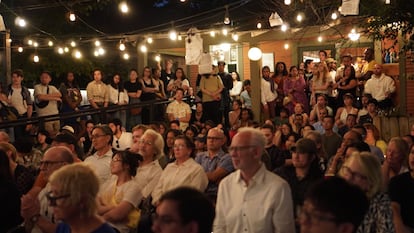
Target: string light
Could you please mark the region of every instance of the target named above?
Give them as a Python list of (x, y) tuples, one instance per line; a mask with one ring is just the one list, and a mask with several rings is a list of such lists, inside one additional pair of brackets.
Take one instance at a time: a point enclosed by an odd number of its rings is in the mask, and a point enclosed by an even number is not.
[(65, 53), (68, 53), (69, 52), (69, 48), (67, 47), (65, 47), (64, 50)]
[(98, 40), (97, 39), (94, 43), (96, 47), (97, 47), (101, 46), (101, 42)]
[(58, 48), (58, 53), (61, 54), (65, 53), (64, 52), (64, 49), (61, 47)]
[(296, 19), (298, 22), (302, 22), (303, 18), (303, 17), (302, 13), (298, 13), (297, 17), (296, 15)]
[(177, 34), (175, 30), (171, 30), (169, 33), (169, 38), (172, 40), (177, 40)]
[(348, 34), (348, 38), (349, 37), (351, 41), (357, 41), (360, 37), (360, 33), (357, 33), (355, 29), (352, 29), (350, 33)]
[(335, 20), (339, 17), (338, 16), (337, 12), (333, 12), (331, 15), (331, 19)]
[(210, 30), (210, 35), (211, 37), (215, 37), (216, 33), (213, 29), (211, 32)]
[(78, 59), (82, 58), (82, 54), (79, 50), (75, 50), (77, 51), (74, 51), (74, 56), (77, 60)]
[(230, 20), (229, 15), (228, 5), (226, 5), (225, 8), (225, 12), (224, 21), (223, 21), (225, 25), (229, 25), (230, 24)]
[(49, 40), (48, 42), (48, 46), (51, 47), (54, 45), (53, 41)]
[(286, 5), (290, 5), (291, 4), (291, 0), (284, 0), (284, 4)]
[(228, 30), (225, 28), (222, 29), (222, 34), (225, 36), (229, 35), (228, 34)]
[(156, 55), (155, 57), (155, 61), (160, 62), (161, 60), (161, 56), (160, 55)]
[(69, 15), (69, 20), (72, 22), (76, 21), (76, 15), (72, 12), (70, 12)]
[(124, 1), (120, 3), (119, 6), (120, 11), (125, 14), (129, 12), (129, 8), (126, 2)]
[(239, 37), (237, 34), (233, 34), (232, 37), (234, 41), (238, 41)]
[(285, 50), (289, 49), (289, 44), (287, 43), (284, 44), (284, 48)]
[(21, 27), (25, 27), (27, 24), (25, 20), (26, 19), (24, 19), (20, 17), (16, 17), (15, 22), (15, 24)]
[(39, 45), (38, 42), (33, 42), (33, 46), (36, 47), (40, 46)]
[(37, 63), (41, 60), (40, 59), (38, 55), (34, 55), (33, 60), (36, 64)]
[(106, 51), (101, 47), (97, 49), (99, 50), (98, 51), (99, 55), (104, 55)]
[(288, 28), (288, 26), (285, 22), (283, 25), (282, 23), (281, 30), (284, 32), (286, 32)]
[(320, 34), (317, 39), (319, 41), (317, 42), (322, 42), (323, 40), (323, 38)]
[(141, 45), (140, 50), (142, 51), (140, 52), (146, 53), (148, 50), (146, 46), (147, 45)]
[(261, 29), (262, 27), (262, 25), (259, 21), (256, 26), (258, 28), (256, 29)]
[(128, 53), (124, 53), (123, 55), (123, 59), (128, 60), (130, 57)]
[(18, 48), (18, 52), (21, 53), (23, 52), (23, 47), (19, 46)]
[(122, 42), (119, 44), (119, 49), (120, 51), (124, 51), (126, 48), (125, 44)]
[(147, 39), (147, 43), (152, 44), (153, 42), (153, 38), (152, 37), (148, 37)]
[(70, 43), (71, 47), (76, 47), (76, 42), (75, 41), (71, 41)]

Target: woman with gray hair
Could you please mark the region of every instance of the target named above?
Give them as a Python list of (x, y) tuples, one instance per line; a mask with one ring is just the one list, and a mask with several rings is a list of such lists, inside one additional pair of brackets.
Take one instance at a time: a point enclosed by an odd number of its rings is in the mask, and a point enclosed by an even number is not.
[(369, 208), (365, 215), (364, 219), (358, 228), (357, 233), (370, 232), (387, 232), (391, 233), (396, 231), (393, 222), (393, 215), (391, 207), (391, 202), (389, 196), (384, 192), (383, 179), (381, 172), (381, 165), (379, 159), (369, 152), (354, 152), (350, 157), (346, 159), (339, 172), (339, 175), (349, 182), (361, 188), (365, 193), (369, 201)]
[(49, 205), (53, 207), (54, 215), (55, 219), (63, 221), (57, 225), (56, 233), (77, 232), (115, 233), (114, 229), (101, 218), (97, 214), (97, 205), (95, 200), (99, 189), (99, 180), (92, 169), (79, 163), (67, 165), (54, 172), (50, 178), (51, 191), (46, 196), (49, 202)]

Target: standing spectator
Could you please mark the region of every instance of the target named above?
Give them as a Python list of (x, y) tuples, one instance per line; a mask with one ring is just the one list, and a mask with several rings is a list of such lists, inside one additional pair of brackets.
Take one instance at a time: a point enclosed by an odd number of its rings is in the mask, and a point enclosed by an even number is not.
[(235, 71), (231, 73), (231, 75), (233, 82), (233, 87), (230, 91), (230, 97), (233, 99), (231, 100), (239, 99), (240, 95), (241, 92), (243, 87), (243, 83), (240, 80), (240, 76), (238, 72)]
[[(93, 81), (89, 82), (86, 89), (87, 90), (87, 94), (88, 100), (91, 105), (93, 109), (100, 109), (108, 107), (109, 101), (109, 95), (107, 87), (103, 81), (102, 79), (103, 77), (102, 71), (99, 69), (95, 69), (93, 72)], [(105, 113), (100, 112), (100, 113), (93, 114), (92, 117), (94, 121), (94, 123), (105, 123), (104, 121), (106, 117), (105, 118)]]
[(242, 103), (242, 107), (251, 109), (252, 108), (251, 93), (251, 81), (249, 80), (244, 80), (243, 83), (243, 90), (240, 95), (240, 99)]
[[(127, 89), (124, 89), (123, 83), (119, 74), (115, 74), (110, 81), (108, 85), (109, 104), (112, 105), (124, 105), (128, 104), (129, 100), (128, 94), (126, 90)], [(116, 109), (116, 111), (110, 113), (111, 118), (119, 118), (124, 125), (121, 126), (125, 128), (126, 116), (126, 110)]]
[(334, 86), (337, 90), (338, 94), (337, 99), (337, 108), (344, 106), (344, 95), (348, 93), (353, 94), (351, 95), (356, 96), (356, 92), (358, 83), (356, 79), (355, 68), (351, 65), (349, 65), (344, 67), (344, 73)]
[(222, 115), (220, 119), (221, 121), (224, 116), (224, 124), (225, 128), (229, 128), (229, 121), (228, 114), (230, 110), (231, 104), (230, 91), (233, 87), (233, 79), (229, 73), (225, 72), (225, 67), (226, 63), (223, 61), (218, 61), (218, 74), (222, 81), (224, 87), (221, 93), (221, 101), (220, 112)]
[(200, 82), (200, 89), (203, 93), (202, 97), (203, 107), (204, 112), (206, 115), (206, 119), (212, 120), (216, 124), (220, 124), (222, 119), (219, 118), (219, 114), (217, 114), (217, 111), (220, 107), (221, 99), (221, 93), (224, 87), (221, 78), (213, 71), (210, 73), (203, 73)]
[(378, 107), (382, 110), (389, 110), (393, 105), (391, 97), (396, 90), (395, 81), (390, 77), (386, 75), (382, 71), (382, 65), (378, 64), (375, 64), (373, 73), (372, 78), (368, 80), (365, 84), (365, 93), (371, 94), (374, 99), (378, 101)]
[(230, 157), (228, 153), (224, 152), (222, 148), (225, 144), (226, 140), (225, 136), (222, 130), (218, 128), (213, 128), (208, 131), (207, 138), (207, 151), (202, 152), (196, 155), (195, 161), (199, 163), (203, 168), (207, 175), (209, 183), (205, 191), (208, 196), (215, 202), (217, 195), (218, 186), (221, 180), (230, 173), (233, 172), (234, 168)]
[(166, 59), (165, 61), (165, 65), (164, 69), (162, 69), (161, 68), (161, 66), (158, 62), (158, 68), (160, 68), (161, 70), (161, 79), (163, 81), (165, 90), (163, 91), (167, 94), (167, 98), (171, 97), (170, 96), (168, 92), (167, 87), (170, 81), (170, 80), (174, 79), (175, 74), (172, 68), (173, 67), (173, 63), (172, 59)]
[(331, 91), (332, 86), (332, 82), (328, 68), (325, 62), (321, 62), (318, 66), (318, 68), (317, 72), (313, 74), (312, 85), (311, 89), (312, 87), (311, 106), (315, 105), (317, 95), (321, 94), (328, 95)]
[(167, 87), (168, 95), (170, 97), (174, 97), (177, 89), (179, 88), (183, 89), (184, 93), (183, 95), (186, 96), (188, 92), (189, 86), (190, 88), (189, 82), (182, 68), (177, 68), (175, 72), (175, 74), (174, 78), (170, 80)]
[[(50, 73), (44, 70), (41, 74), (40, 79), (41, 83), (34, 86), (34, 95), (37, 108), (36, 112), (38, 116), (43, 116), (54, 115), (59, 113), (58, 107), (58, 103), (62, 102), (61, 98), (62, 96), (58, 89), (57, 90), (55, 86), (49, 85), (52, 79)], [(50, 132), (51, 137), (54, 137), (60, 128), (60, 123), (58, 119), (53, 121), (46, 121), (43, 128)]]
[[(62, 95), (62, 103), (61, 110), (59, 110), (63, 113), (71, 113), (78, 112), (79, 110), (80, 104), (82, 101), (82, 96), (80, 90), (80, 88), (75, 78), (75, 76), (73, 72), (68, 72), (65, 79), (61, 84), (59, 88), (59, 90)], [(72, 117), (74, 118), (69, 118), (62, 120), (64, 125), (70, 125), (74, 127), (78, 125), (77, 122), (76, 117)]]
[[(289, 233), (294, 232), (294, 223), (291, 193), (288, 183), (278, 176), (267, 170), (261, 160), (266, 142), (264, 135), (258, 129), (244, 128), (239, 131), (234, 137), (229, 150), (234, 166), (237, 170), (222, 180), (219, 186), (216, 210), (216, 216), (214, 224), (214, 233), (230, 232), (232, 233), (249, 232), (284, 232)], [(259, 206), (262, 211), (256, 211)]]
[(122, 128), (122, 122), (120, 119), (116, 118), (115, 119), (111, 119), (108, 123), (108, 125), (111, 129), (113, 134), (113, 137), (112, 148), (116, 150), (121, 151), (131, 148), (133, 143), (133, 138), (132, 133), (123, 131)]
[(165, 92), (164, 83), (161, 79), (161, 70), (158, 68), (152, 68), (152, 76), (154, 79), (156, 84), (159, 88), (157, 93), (156, 91), (157, 97), (159, 99), (166, 99), (167, 97), (166, 93)]
[(324, 50), (320, 50), (319, 53), (319, 58), (320, 62), (325, 62), (325, 61), (328, 57), (327, 52)]
[(180, 123), (180, 128), (183, 132), (189, 125), (189, 122), (191, 118), (192, 113), (189, 105), (183, 101), (184, 90), (178, 87), (175, 91), (175, 100), (172, 102), (168, 104), (166, 112), (168, 114), (168, 118), (170, 122), (174, 120), (178, 120)]
[[(157, 94), (159, 90), (158, 82), (155, 81), (151, 76), (151, 71), (150, 67), (146, 66), (143, 70), (142, 79), (140, 80), (143, 88), (142, 87), (141, 101), (147, 101), (156, 100), (157, 98)], [(158, 106), (146, 106), (142, 108), (142, 121), (144, 124), (148, 124), (152, 121), (162, 117), (161, 115), (157, 114), (156, 109)], [(151, 119), (151, 107), (154, 111), (153, 112), (153, 119)]]
[[(142, 93), (142, 84), (140, 80), (138, 80), (138, 75), (137, 70), (133, 69), (132, 68), (129, 72), (129, 81), (124, 82), (124, 87), (126, 90), (128, 94), (129, 98), (129, 104), (135, 104), (140, 102), (140, 98)], [(126, 128), (128, 131), (132, 129), (135, 125), (141, 124), (142, 119), (141, 116), (141, 109), (139, 106), (138, 108), (134, 108), (127, 110), (127, 115)]]
[(292, 66), (290, 69), (290, 73), (288, 77), (289, 78), (286, 78), (283, 84), (283, 88), (284, 96), (289, 98), (288, 104), (284, 106), (289, 109), (289, 113), (293, 115), (294, 109), (294, 107), (296, 103), (301, 103), (304, 107), (304, 112), (308, 113), (309, 111), (309, 101), (304, 91), (306, 86), (305, 80), (304, 80), (303, 76), (303, 71), (300, 71), (302, 74), (301, 76), (296, 66)]
[(271, 79), (270, 74), (270, 69), (267, 65), (262, 68), (261, 89), (261, 98), (262, 110), (264, 114), (264, 118), (267, 119), (273, 119), (276, 115), (275, 110), (276, 106), (276, 102), (278, 95), (277, 91), (278, 87), (278, 85)]
[(111, 129), (106, 125), (96, 125), (93, 130), (91, 136), (92, 144), (96, 151), (94, 154), (88, 157), (84, 161), (84, 163), (92, 168), (96, 173), (99, 179), (101, 184), (108, 180), (111, 176), (110, 169), (110, 163), (113, 154), (112, 149), (113, 134)]
[[(33, 104), (30, 92), (22, 83), (23, 79), (23, 71), (19, 69), (12, 71), (12, 83), (8, 87), (7, 94), (8, 100), (8, 104), (13, 107), (17, 110), (19, 114), (18, 119), (26, 118), (31, 118), (33, 110)], [(16, 140), (24, 136), (29, 129), (30, 131), (31, 125), (27, 124), (28, 125), (22, 125), (14, 127), (14, 136)]]
[(274, 144), (274, 136), (276, 131), (273, 125), (267, 124), (265, 124), (260, 127), (261, 132), (265, 135), (266, 141), (265, 149), (270, 159), (270, 167), (267, 167), (268, 170), (272, 171), (277, 168), (283, 166), (285, 163), (285, 159), (282, 154), (280, 149)]
[(287, 67), (285, 63), (281, 61), (278, 61), (275, 66), (275, 70), (274, 74), (272, 78), (273, 84), (271, 85), (274, 85), (277, 92), (276, 107), (275, 114), (276, 116), (280, 115), (280, 109), (283, 108), (283, 100), (285, 96), (284, 89), (284, 82), (288, 77), (288, 72)]

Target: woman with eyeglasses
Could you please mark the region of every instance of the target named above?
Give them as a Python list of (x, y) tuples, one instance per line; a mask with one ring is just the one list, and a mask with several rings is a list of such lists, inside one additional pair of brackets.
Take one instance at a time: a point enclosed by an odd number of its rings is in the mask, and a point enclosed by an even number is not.
[(202, 192), (206, 189), (208, 182), (207, 176), (202, 167), (194, 160), (195, 154), (194, 155), (195, 146), (192, 140), (187, 137), (183, 135), (180, 135), (175, 138), (173, 147), (174, 149), (175, 161), (167, 165), (165, 169), (162, 173), (159, 181), (153, 192), (152, 191), (153, 204), (156, 205), (162, 195), (166, 192), (175, 188), (182, 186), (187, 186), (192, 187)]
[(57, 225), (56, 233), (79, 232), (108, 233), (115, 233), (114, 229), (102, 218), (98, 216), (97, 211), (96, 197), (99, 190), (99, 180), (92, 169), (79, 163), (67, 165), (54, 172), (50, 178), (51, 191), (46, 196), (51, 207), (52, 207), (55, 219), (63, 221)]
[(110, 164), (112, 177), (101, 186), (98, 196), (98, 214), (101, 216), (118, 230), (122, 233), (127, 233), (130, 229), (135, 229), (138, 222), (137, 211), (137, 207), (142, 198), (140, 188), (134, 181), (134, 177), (136, 174), (139, 162), (142, 159), (140, 155), (127, 151), (117, 151), (113, 156)]
[(381, 173), (381, 165), (379, 159), (375, 156), (368, 152), (354, 152), (344, 163), (339, 171), (339, 175), (352, 184), (356, 185), (364, 191), (370, 202), (368, 211), (366, 213), (363, 221), (358, 228), (357, 233), (372, 232), (395, 232), (395, 228), (393, 222), (393, 215), (391, 207), (391, 202), (389, 196), (383, 190), (383, 177)]

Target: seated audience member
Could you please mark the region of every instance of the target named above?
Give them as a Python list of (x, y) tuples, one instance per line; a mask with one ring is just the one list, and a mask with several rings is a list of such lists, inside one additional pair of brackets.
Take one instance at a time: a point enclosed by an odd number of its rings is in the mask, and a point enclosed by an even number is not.
[(193, 140), (196, 135), (197, 137), (198, 133), (198, 129), (194, 126), (190, 125), (192, 126), (189, 126), (185, 129), (184, 134), (185, 135), (191, 139)]
[(92, 139), (91, 140), (92, 133), (93, 127), (94, 129), (94, 124), (93, 120), (89, 120), (85, 122), (85, 128), (86, 132), (81, 136), (79, 140), (80, 144), (83, 148), (83, 149), (85, 156), (86, 157), (92, 154), (93, 154)]
[(414, 146), (411, 146), (408, 161), (410, 171), (403, 173), (392, 178), (389, 183), (388, 190), (391, 200), (391, 205), (393, 212), (393, 220), (395, 227), (397, 233), (404, 232), (414, 232), (414, 221), (411, 220), (414, 215), (414, 198), (413, 200), (414, 192)]
[(204, 152), (206, 149), (206, 136), (202, 134), (198, 134), (194, 139), (195, 149), (195, 154), (197, 154), (201, 152)]
[(282, 150), (284, 149), (288, 149), (289, 148), (285, 148), (285, 143), (289, 137), (287, 136), (293, 133), (294, 133), (292, 127), (289, 123), (283, 123), (278, 129), (275, 134), (274, 140), (274, 144), (279, 148)]
[(131, 148), (133, 141), (132, 137), (132, 133), (122, 131), (122, 123), (120, 119), (116, 118), (115, 119), (111, 119), (108, 123), (108, 125), (111, 129), (113, 134), (112, 148), (116, 150), (121, 150), (119, 151), (125, 150)]
[(409, 134), (405, 135), (401, 138), (405, 141), (406, 141), (409, 147), (410, 149), (411, 147), (414, 143), (414, 136), (413, 136)]
[(341, 136), (334, 132), (334, 118), (331, 116), (327, 116), (325, 117), (324, 117), (322, 125), (325, 131), (326, 132), (322, 134), (322, 139), (325, 152), (326, 150), (327, 158), (328, 160), (335, 155), (339, 147), (341, 146), (342, 140)]
[(289, 118), (289, 122), (292, 126), (293, 130), (295, 133), (299, 133), (299, 129), (304, 126), (304, 125), (309, 124), (309, 118), (307, 114), (307, 113), (304, 112), (304, 109), (303, 104), (297, 103), (294, 108), (294, 111)]
[[(36, 196), (29, 193), (21, 198), (21, 214), (25, 221), (25, 225), (26, 231), (42, 232), (47, 233), (57, 232), (56, 231), (58, 221), (54, 214), (54, 206), (50, 206), (47, 197), (53, 190), (49, 182)], [(73, 163), (73, 159), (72, 152), (68, 148), (61, 146), (55, 146), (46, 151), (41, 162), (40, 171), (46, 181), (48, 181), (52, 174), (63, 166)]]
[(192, 113), (189, 105), (183, 101), (184, 94), (184, 90), (180, 88), (178, 88), (175, 93), (175, 100), (169, 104), (168, 105), (166, 111), (168, 115), (168, 119), (170, 122), (174, 120), (180, 121), (179, 122), (180, 130), (183, 131), (189, 126), (190, 118), (191, 120), (191, 115)]
[(312, 131), (316, 130), (315, 129), (312, 125), (308, 124), (304, 126), (299, 129), (299, 137), (302, 138), (309, 132)]
[(14, 183), (15, 183), (17, 187), (19, 192), (19, 196), (26, 194), (32, 187), (34, 183), (34, 177), (32, 173), (27, 168), (22, 165), (17, 163), (16, 161), (17, 153), (16, 149), (12, 144), (4, 142), (0, 142), (0, 150), (5, 152), (8, 157), (9, 161), (10, 170), (12, 175), (12, 179)]
[(35, 177), (38, 173), (40, 166), (40, 162), (42, 158), (43, 154), (42, 152), (34, 148), (33, 147), (33, 143), (31, 138), (25, 137), (15, 141), (13, 144), (17, 151), (17, 160), (16, 158), (17, 163), (22, 165), (29, 169), (32, 173)]
[(103, 217), (104, 220), (107, 221), (117, 229), (120, 233), (126, 233), (136, 228), (138, 222), (139, 214), (137, 207), (143, 197), (140, 190), (141, 187), (136, 185), (134, 178), (137, 172), (139, 161), (142, 157), (138, 154), (127, 151), (119, 151), (114, 153), (111, 162), (111, 174), (113, 175), (110, 180), (103, 183), (98, 194), (98, 214)]
[(354, 102), (354, 97), (352, 94), (348, 93), (346, 93), (343, 98), (344, 98), (343, 103), (344, 101), (344, 106), (339, 108), (338, 109), (336, 113), (335, 119), (335, 123), (339, 129), (340, 128), (343, 127), (346, 123), (346, 121), (348, 114), (352, 114), (357, 115), (358, 113), (358, 109), (353, 106)]
[(271, 119), (273, 123), (273, 124), (276, 128), (276, 130), (284, 124), (287, 123), (289, 123), (289, 118), (288, 109), (284, 108), (282, 108), (281, 107), (279, 116), (277, 116), (273, 119)]
[[(325, 129), (323, 127), (323, 120), (327, 115), (328, 117), (328, 110), (326, 109), (319, 109), (318, 112), (318, 121), (317, 121), (314, 123), (312, 125), (316, 131), (317, 131), (321, 134), (323, 134), (325, 133)], [(338, 133), (338, 129), (336, 125), (334, 125), (333, 128), (333, 132)]]
[(326, 110), (326, 115), (333, 116), (333, 112), (332, 108), (328, 106), (328, 100), (326, 95), (322, 94), (321, 94), (317, 96), (317, 101), (310, 113), (309, 119), (310, 123), (314, 123), (323, 120), (323, 116), (321, 119), (321, 115), (320, 110)]
[(348, 114), (346, 118), (346, 121), (344, 125), (338, 129), (338, 133), (341, 137), (345, 136), (343, 135), (350, 130), (356, 125), (357, 115), (353, 114)]
[(190, 125), (194, 125), (201, 129), (202, 128), (203, 128), (206, 121), (207, 120), (205, 115), (203, 112), (203, 107), (202, 102), (197, 102), (195, 111), (192, 112), (191, 118), (189, 123)]
[(66, 166), (52, 174), (50, 178), (50, 192), (46, 193), (46, 197), (50, 207), (54, 209), (54, 216), (57, 221), (63, 221), (58, 223), (56, 229), (56, 233), (78, 232), (96, 232), (115, 233), (114, 229), (101, 218), (97, 214), (97, 206), (95, 201), (99, 188), (99, 181), (94, 172), (88, 167), (78, 163)]
[(360, 188), (350, 184), (341, 178), (337, 177), (333, 177), (326, 180), (323, 180), (311, 187), (311, 188), (306, 194), (304, 204), (299, 215), (299, 221), (301, 228), (301, 233), (317, 233), (330, 232), (355, 233), (363, 219), (366, 212), (368, 210), (369, 202), (366, 196)]
[(1, 189), (0, 196), (1, 204), (0, 219), (0, 232), (9, 232), (9, 230), (13, 229), (21, 223), (22, 219), (20, 215), (20, 193), (11, 173), (11, 168), (9, 162), (10, 160), (7, 155), (5, 151), (1, 150), (0, 153), (0, 185)]
[(392, 95), (396, 90), (395, 82), (394, 79), (386, 75), (382, 71), (382, 65), (378, 64), (375, 64), (373, 73), (370, 79), (366, 81), (364, 88), (364, 93), (368, 93), (372, 95), (373, 99), (378, 100), (378, 107), (383, 110), (389, 110), (393, 105), (392, 98), (391, 100)]
[(172, 230), (172, 232), (184, 232), (189, 231), (193, 233), (212, 233), (212, 227), (215, 215), (214, 207), (210, 200), (202, 193), (196, 189), (185, 187), (179, 187), (164, 194), (160, 199), (155, 215), (152, 230), (155, 233), (162, 233), (166, 223), (166, 217), (171, 218), (179, 222)]
[(251, 109), (252, 108), (251, 91), (251, 81), (249, 80), (244, 80), (243, 83), (243, 90), (240, 95), (240, 99), (242, 103), (242, 107), (245, 108)]
[(289, 184), (291, 189), (294, 208), (294, 213), (296, 213), (300, 210), (303, 205), (305, 193), (309, 187), (317, 181), (323, 178), (323, 172), (320, 170), (317, 158), (317, 150), (315, 142), (310, 139), (302, 138), (297, 141), (295, 145), (291, 148), (292, 154), (292, 160), (293, 166), (287, 167), (283, 167), (277, 168), (274, 172), (281, 177), (286, 180)]
[(387, 152), (385, 156), (385, 159), (382, 165), (382, 173), (384, 177), (384, 182), (386, 188), (390, 179), (395, 176), (403, 173), (408, 171), (407, 160), (407, 156), (409, 153), (409, 149), (408, 145), (406, 141), (399, 137), (395, 137), (390, 139), (389, 144), (388, 142)]
[(73, 154), (74, 163), (75, 162), (79, 162), (83, 161), (80, 159), (84, 157), (84, 156), (82, 148), (80, 148), (77, 142), (75, 137), (72, 134), (60, 133), (56, 135), (52, 142), (52, 146), (64, 146), (71, 150), (71, 151)]
[(170, 120), (169, 127), (169, 128), (174, 130), (178, 130), (182, 132), (180, 126), (180, 122), (177, 120), (172, 120), (171, 122)]
[(148, 126), (141, 124), (134, 126), (131, 131), (132, 135), (132, 145), (130, 149), (130, 151), (134, 152), (138, 152), (139, 148), (138, 149), (139, 143), (139, 141), (141, 137), (148, 128)]
[(163, 149), (164, 151), (164, 155), (158, 158), (158, 160), (160, 165), (163, 169), (170, 163), (171, 163), (175, 161), (174, 151), (173, 147), (174, 145), (174, 141), (177, 136), (182, 135), (182, 132), (179, 130), (173, 129), (169, 129), (166, 134), (165, 137), (165, 144)]
[(265, 135), (266, 141), (265, 150), (269, 156), (270, 162), (270, 167), (266, 167), (269, 171), (273, 171), (275, 169), (284, 165), (285, 163), (285, 159), (282, 154), (281, 151), (273, 142), (275, 131), (274, 126), (269, 124), (265, 124), (260, 127), (261, 132)]
[(152, 201), (153, 205), (157, 204), (163, 194), (177, 187), (186, 186), (193, 187), (202, 192), (206, 189), (208, 184), (208, 180), (207, 176), (202, 167), (198, 163), (194, 161), (194, 143), (186, 136), (180, 135), (175, 138), (173, 147), (174, 149), (175, 161), (167, 165), (162, 173), (158, 183), (154, 189), (152, 193)]
[[(385, 154), (380, 148), (375, 145), (373, 145), (366, 143), (369, 145), (370, 151), (373, 155), (377, 156), (380, 161), (381, 165), (383, 163), (384, 159), (384, 154)], [(352, 129), (354, 131), (358, 132), (362, 137), (363, 142), (367, 143), (366, 142), (366, 138), (368, 134), (366, 128), (363, 126), (359, 125), (355, 125)]]
[(322, 135), (318, 132), (314, 130), (315, 131), (311, 131), (304, 135), (304, 138), (307, 138), (315, 142), (317, 150), (317, 151), (316, 155), (318, 157), (316, 158), (318, 162), (320, 170), (323, 172), (325, 172), (327, 168), (327, 165), (328, 161), (326, 152), (324, 150), (322, 138)]
[(208, 131), (207, 138), (207, 151), (202, 152), (196, 155), (195, 161), (200, 164), (203, 168), (207, 176), (208, 180), (208, 184), (207, 188), (205, 192), (214, 202), (217, 196), (217, 192), (218, 186), (221, 180), (230, 173), (234, 171), (233, 165), (231, 161), (231, 158), (228, 153), (224, 152), (222, 148), (226, 143), (226, 139), (223, 130), (217, 128), (213, 128)]
[(364, 219), (358, 228), (357, 233), (373, 232), (395, 232), (392, 215), (391, 205), (389, 196), (383, 190), (383, 184), (381, 170), (381, 165), (379, 159), (375, 156), (368, 152), (361, 152), (363, 153), (354, 152), (343, 164), (338, 174), (350, 183), (357, 186), (364, 191), (369, 201), (369, 208), (365, 215)]
[(96, 173), (101, 183), (103, 183), (111, 177), (110, 168), (110, 164), (112, 157), (113, 153), (112, 149), (113, 133), (109, 126), (105, 125), (98, 125), (93, 128), (92, 134), (92, 146), (95, 148), (96, 152), (92, 155), (86, 158), (84, 162), (86, 165), (91, 167)]
[(364, 115), (360, 115), (358, 121), (358, 123), (362, 125), (365, 124), (372, 124), (374, 123), (374, 119), (378, 116), (378, 102), (374, 99), (372, 99), (368, 101), (367, 108), (367, 113)]
[[(51, 140), (49, 132), (46, 130), (39, 130), (37, 136), (37, 142), (36, 149), (37, 149), (42, 152), (42, 155), (49, 147), (50, 149)], [(18, 138), (17, 140), (19, 140)]]
[(262, 232), (294, 232), (294, 218), (291, 191), (288, 183), (280, 177), (267, 170), (261, 160), (262, 155), (265, 148), (266, 140), (263, 134), (259, 129), (249, 128), (242, 128), (234, 137), (229, 148), (230, 155), (232, 159), (236, 171), (224, 178), (219, 185), (217, 202), (216, 207), (216, 216), (214, 224), (214, 233)]

